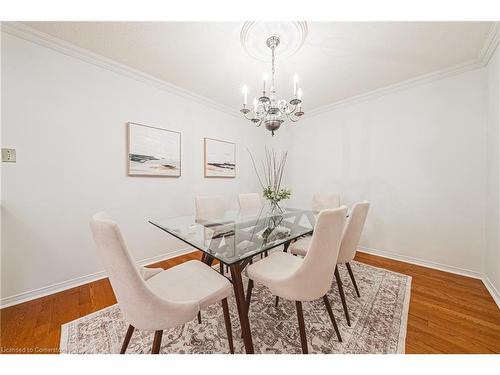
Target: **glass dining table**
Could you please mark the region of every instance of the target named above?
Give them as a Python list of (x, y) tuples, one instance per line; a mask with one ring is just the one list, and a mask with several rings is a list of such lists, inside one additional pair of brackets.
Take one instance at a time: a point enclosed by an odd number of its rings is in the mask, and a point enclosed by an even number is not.
[(304, 235), (312, 233), (315, 222), (315, 212), (308, 210), (289, 208), (273, 208), (265, 206), (261, 208), (252, 210), (226, 211), (222, 213), (216, 213), (206, 217), (198, 217), (192, 215), (163, 219), (156, 219), (148, 221), (153, 225), (193, 247), (203, 252), (201, 260), (210, 266), (215, 259), (229, 268), (237, 306), (246, 354), (254, 352), (242, 277), (242, 272), (255, 256), (263, 254), (276, 247), (283, 245), (286, 252), (290, 242)]

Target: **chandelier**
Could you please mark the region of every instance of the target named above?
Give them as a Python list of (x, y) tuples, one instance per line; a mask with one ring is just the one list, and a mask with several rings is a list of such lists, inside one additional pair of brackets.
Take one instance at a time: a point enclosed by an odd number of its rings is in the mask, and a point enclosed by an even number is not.
[(275, 80), (275, 50), (281, 42), (279, 36), (271, 36), (266, 40), (266, 44), (271, 51), (272, 71), (271, 80), (268, 93), (266, 90), (268, 76), (264, 73), (262, 96), (253, 99), (253, 106), (252, 110), (247, 107), (248, 87), (244, 84), (242, 91), (244, 98), (243, 107), (240, 111), (246, 119), (252, 121), (258, 128), (263, 122), (267, 130), (271, 131), (273, 137), (275, 131), (279, 129), (282, 123), (287, 119), (293, 122), (297, 122), (304, 113), (302, 109), (302, 91), (298, 86), (298, 78), (296, 74), (293, 79), (293, 85), (294, 97), (289, 101), (284, 99), (278, 100), (276, 95)]

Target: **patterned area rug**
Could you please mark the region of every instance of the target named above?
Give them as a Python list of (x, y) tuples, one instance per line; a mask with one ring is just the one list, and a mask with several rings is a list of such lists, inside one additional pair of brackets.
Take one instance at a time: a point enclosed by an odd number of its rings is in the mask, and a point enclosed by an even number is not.
[[(411, 277), (356, 262), (351, 263), (362, 298), (357, 297), (345, 266), (338, 266), (344, 286), (351, 319), (351, 327), (347, 326), (335, 280), (328, 296), (344, 342), (339, 343), (322, 300), (303, 303), (304, 315), (309, 349), (309, 353), (404, 353), (407, 321), (411, 282)], [(265, 287), (255, 285), (249, 315), (255, 352), (276, 354), (283, 353), (301, 353), (300, 339), (294, 301), (281, 300), (277, 309), (274, 304), (274, 298)], [(62, 326), (60, 349), (62, 353), (82, 354), (101, 353), (118, 353), (128, 325), (123, 321), (118, 305), (114, 305), (73, 321)], [(195, 319), (181, 327), (164, 332), (161, 353), (229, 353), (229, 349), (222, 311), (220, 304), (216, 304), (202, 311), (202, 324)], [(154, 332), (135, 330), (126, 353), (150, 353)], [(231, 296), (229, 303), (233, 329), (233, 335), (236, 353), (244, 353), (235, 300)]]

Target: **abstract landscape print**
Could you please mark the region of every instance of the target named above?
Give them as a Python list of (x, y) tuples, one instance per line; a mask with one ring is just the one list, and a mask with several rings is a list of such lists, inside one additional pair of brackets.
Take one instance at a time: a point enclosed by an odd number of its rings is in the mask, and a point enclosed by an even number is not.
[(204, 138), (205, 166), (204, 165), (205, 177), (227, 177), (234, 178), (236, 175), (236, 147), (235, 143), (208, 138)]
[(128, 176), (152, 176), (179, 177), (181, 174), (181, 133), (179, 132), (128, 122)]

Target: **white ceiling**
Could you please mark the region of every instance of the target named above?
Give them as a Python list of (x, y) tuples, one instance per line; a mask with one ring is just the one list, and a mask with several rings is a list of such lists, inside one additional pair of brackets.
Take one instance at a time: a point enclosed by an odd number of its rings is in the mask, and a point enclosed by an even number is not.
[[(310, 22), (306, 39), (302, 47), (293, 55), (277, 62), (277, 86), (278, 96), (290, 97), (292, 90), (292, 77), (295, 72), (300, 76), (300, 85), (304, 92), (304, 106), (306, 111), (392, 84), (476, 59), (486, 41), (492, 22), (332, 22), (324, 23)], [(270, 71), (270, 63), (261, 62), (249, 56), (240, 45), (240, 33), (243, 23), (196, 22), (27, 22), (29, 26), (198, 94), (237, 110), (242, 103), (241, 87), (246, 82), (253, 97), (260, 88), (262, 73)]]

